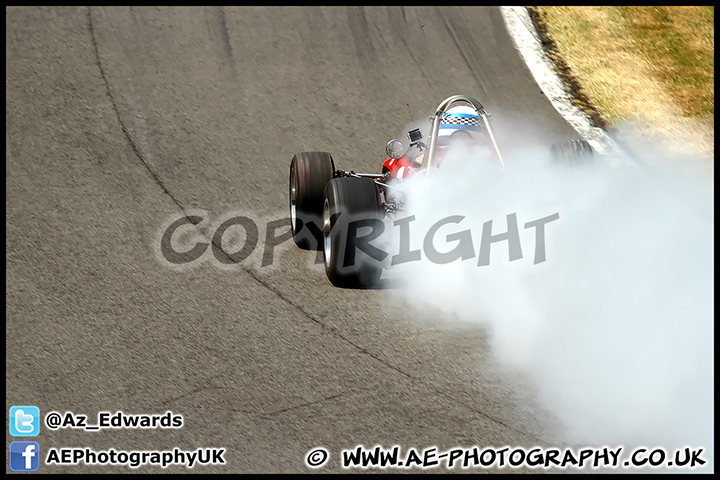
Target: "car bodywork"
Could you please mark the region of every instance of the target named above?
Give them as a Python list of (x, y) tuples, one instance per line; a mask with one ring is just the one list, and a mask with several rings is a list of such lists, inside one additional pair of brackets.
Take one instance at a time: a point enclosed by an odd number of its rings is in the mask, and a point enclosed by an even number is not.
[(386, 149), (388, 155), (380, 174), (366, 173), (358, 173), (354, 171), (336, 170), (335, 177), (352, 177), (372, 179), (382, 193), (385, 200), (383, 207), (386, 215), (403, 210), (402, 195), (395, 194), (394, 190), (398, 188), (397, 181), (405, 179), (412, 175), (429, 175), (435, 167), (441, 146), (438, 138), (438, 134), (443, 117), (450, 108), (459, 104), (468, 105), (474, 109), (481, 121), (493, 155), (500, 164), (500, 168), (504, 168), (504, 162), (492, 127), (491, 116), (477, 99), (467, 95), (453, 95), (442, 101), (429, 118), (431, 124), (426, 143), (418, 129), (407, 133), (410, 139), (409, 149), (414, 147), (424, 152), (424, 162), (420, 165), (412, 162), (406, 153), (408, 149), (401, 155), (393, 154), (390, 149), (390, 145), (394, 142), (402, 142), (396, 139), (390, 140)]

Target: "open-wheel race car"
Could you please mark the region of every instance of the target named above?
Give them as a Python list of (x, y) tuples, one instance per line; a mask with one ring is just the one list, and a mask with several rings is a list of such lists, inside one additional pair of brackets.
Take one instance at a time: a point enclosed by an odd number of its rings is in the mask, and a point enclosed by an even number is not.
[[(357, 230), (403, 211), (405, 199), (400, 186), (404, 179), (416, 175), (429, 175), (436, 170), (450, 146), (459, 142), (473, 142), (484, 147), (485, 155), (502, 169), (505, 165), (490, 121), (490, 115), (476, 98), (464, 95), (454, 95), (441, 102), (430, 118), (431, 125), (426, 143), (419, 128), (407, 133), (410, 141), (407, 147), (399, 139), (391, 139), (386, 146), (387, 157), (380, 173), (358, 173), (352, 170), (336, 169), (331, 153), (315, 151), (299, 152), (291, 160), (289, 180), (289, 199), (293, 240), (299, 247), (311, 250), (322, 250), (327, 277), (333, 285), (347, 287), (368, 287), (378, 282), (383, 270), (383, 263), (367, 255), (356, 255)], [(564, 163), (586, 163), (592, 161), (593, 150), (585, 140), (569, 140), (554, 144), (551, 149), (553, 161)], [(363, 237), (364, 252), (373, 248), (368, 242), (376, 237), (371, 235)]]

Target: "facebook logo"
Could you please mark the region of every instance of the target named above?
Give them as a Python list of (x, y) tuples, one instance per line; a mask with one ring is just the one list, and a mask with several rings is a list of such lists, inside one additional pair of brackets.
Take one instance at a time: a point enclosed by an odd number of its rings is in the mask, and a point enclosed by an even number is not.
[(18, 437), (33, 437), (38, 435), (40, 431), (40, 409), (36, 406), (12, 406), (9, 411), (9, 426), (11, 436)]
[(40, 464), (40, 447), (38, 443), (33, 441), (14, 441), (10, 443), (9, 452), (9, 466), (11, 471), (18, 472), (23, 472), (38, 471)]

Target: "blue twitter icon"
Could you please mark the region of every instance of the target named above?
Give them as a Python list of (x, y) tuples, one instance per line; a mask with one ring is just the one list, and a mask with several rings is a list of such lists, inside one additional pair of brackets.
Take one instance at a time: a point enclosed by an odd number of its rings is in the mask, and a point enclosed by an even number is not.
[(9, 423), (10, 435), (16, 437), (34, 437), (38, 435), (40, 431), (40, 409), (36, 406), (12, 406), (9, 411)]

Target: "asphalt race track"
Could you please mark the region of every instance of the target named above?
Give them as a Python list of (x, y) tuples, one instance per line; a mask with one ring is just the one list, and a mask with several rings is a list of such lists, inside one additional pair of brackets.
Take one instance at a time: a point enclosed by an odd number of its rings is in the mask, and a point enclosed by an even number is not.
[(283, 243), (269, 268), (252, 261), (224, 269), (211, 260), (189, 268), (171, 268), (157, 256), (158, 238), (167, 224), (197, 210), (208, 215), (205, 225), (236, 212), (273, 221), (287, 216), (288, 169), (293, 153), (305, 150), (330, 151), (339, 167), (378, 173), (389, 138), (404, 138), (407, 123), (425, 117), (446, 96), (462, 93), (477, 97), (493, 115), (501, 146), (531, 123), (534, 142), (544, 145), (577, 136), (542, 94), (514, 48), (498, 8), (304, 7), (260, 8), (6, 8), (6, 413), (12, 405), (38, 405), (41, 411), (85, 413), (93, 423), (99, 411), (158, 414), (171, 411), (184, 417), (183, 428), (88, 432), (77, 429), (43, 430), (36, 439), (45, 453), (52, 447), (91, 447), (96, 450), (226, 449), (226, 465), (186, 467), (42, 466), (40, 471), (56, 473), (149, 473), (310, 472), (304, 456), (315, 447), (327, 448), (331, 459), (319, 472), (341, 472), (340, 451), (360, 445), (445, 450), (460, 446), (560, 446), (554, 422), (520, 378), (503, 376), (491, 364), (486, 332), (476, 327), (457, 328), (438, 312), (419, 312), (388, 294), (399, 285), (386, 281), (380, 289), (350, 290), (331, 287), (313, 253)]

